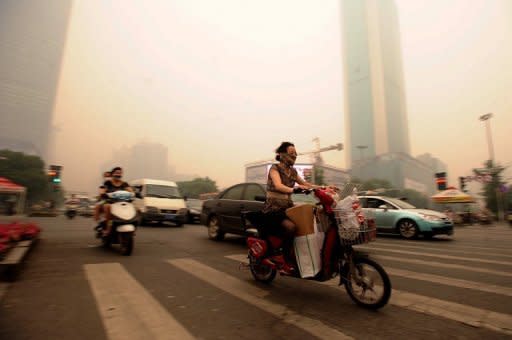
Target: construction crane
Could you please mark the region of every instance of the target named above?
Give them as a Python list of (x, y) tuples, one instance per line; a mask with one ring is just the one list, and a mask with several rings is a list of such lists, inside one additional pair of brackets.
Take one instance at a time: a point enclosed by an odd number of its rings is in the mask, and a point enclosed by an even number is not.
[[(325, 147), (320, 148), (320, 141), (318, 137), (316, 137), (312, 140), (315, 142), (316, 148), (313, 150), (298, 153), (297, 156), (312, 155), (313, 157), (313, 163), (321, 162), (320, 153), (328, 151), (335, 150), (339, 151), (343, 150), (343, 143), (337, 143), (337, 144)], [(269, 159), (265, 160), (262, 160), (245, 164), (246, 167), (259, 165), (264, 164), (275, 161), (275, 159)]]

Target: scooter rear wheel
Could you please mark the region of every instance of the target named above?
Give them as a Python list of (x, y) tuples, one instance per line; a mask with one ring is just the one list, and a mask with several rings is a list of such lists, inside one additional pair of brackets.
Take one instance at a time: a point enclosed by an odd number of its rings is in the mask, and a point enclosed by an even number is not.
[(379, 309), (387, 304), (391, 295), (391, 283), (389, 277), (383, 268), (376, 262), (368, 258), (361, 257), (354, 259), (355, 273), (354, 277), (350, 270), (345, 270), (345, 287), (348, 294), (354, 302), (363, 307), (370, 309)]
[(271, 283), (275, 278), (277, 273), (276, 269), (270, 267), (270, 266), (262, 264), (260, 260), (256, 259), (253, 255), (249, 254), (249, 266), (252, 274), (255, 280), (259, 282), (267, 283)]

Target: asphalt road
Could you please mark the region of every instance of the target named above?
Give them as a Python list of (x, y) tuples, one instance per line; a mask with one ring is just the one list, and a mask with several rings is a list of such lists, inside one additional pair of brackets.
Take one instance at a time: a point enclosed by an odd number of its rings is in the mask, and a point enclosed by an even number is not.
[(350, 300), (344, 290), (331, 281), (326, 284), (278, 276), (272, 285), (255, 284), (248, 270), (239, 270), (239, 260), (243, 260), (245, 251), (244, 239), (232, 236), (221, 242), (208, 241), (205, 226), (187, 225), (180, 228), (169, 226), (149, 226), (138, 229), (133, 256), (123, 257), (114, 250), (102, 249), (93, 237), (91, 219), (80, 217), (70, 221), (63, 218), (34, 218), (43, 228), (42, 238), (29, 256), (18, 280), (11, 284), (0, 283), (0, 339), (262, 339), (308, 339), (312, 338), (399, 339), (504, 339), (512, 337), (512, 228), (505, 225), (457, 227), (454, 237), (441, 237), (430, 240), (407, 241), (393, 236), (382, 236), (375, 242), (360, 248), (382, 264), (391, 276), (393, 293), (389, 304), (378, 312), (363, 310)]

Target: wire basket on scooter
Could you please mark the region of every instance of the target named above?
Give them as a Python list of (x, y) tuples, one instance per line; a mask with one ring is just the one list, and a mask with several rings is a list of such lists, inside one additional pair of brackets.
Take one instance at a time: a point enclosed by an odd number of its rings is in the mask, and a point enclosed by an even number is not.
[(371, 213), (367, 212), (364, 215), (361, 213), (352, 212), (340, 209), (333, 209), (335, 220), (338, 228), (338, 232), (340, 239), (342, 245), (353, 245), (367, 243), (376, 240), (376, 231), (375, 220)]

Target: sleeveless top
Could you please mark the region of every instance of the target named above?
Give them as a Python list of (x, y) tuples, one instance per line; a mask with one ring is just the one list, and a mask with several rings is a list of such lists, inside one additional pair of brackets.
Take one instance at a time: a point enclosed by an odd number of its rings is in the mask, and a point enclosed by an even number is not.
[[(270, 176), (270, 171), (269, 172), (267, 182), (267, 192), (274, 192), (283, 195), (287, 195), (287, 198), (279, 198), (271, 197), (267, 196), (265, 203), (262, 210), (264, 213), (280, 211), (283, 211), (293, 206), (293, 202), (291, 199), (291, 194), (288, 195), (281, 192), (276, 189), (271, 177)], [(289, 174), (286, 173), (286, 168), (280, 164), (273, 164), (270, 170), (275, 169), (278, 171), (282, 184), (288, 187), (293, 188), (295, 184), (298, 177), (298, 174), (296, 169), (292, 167), (288, 168), (289, 170)]]

